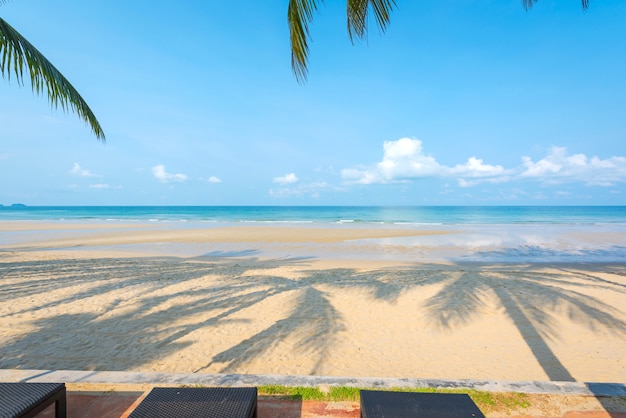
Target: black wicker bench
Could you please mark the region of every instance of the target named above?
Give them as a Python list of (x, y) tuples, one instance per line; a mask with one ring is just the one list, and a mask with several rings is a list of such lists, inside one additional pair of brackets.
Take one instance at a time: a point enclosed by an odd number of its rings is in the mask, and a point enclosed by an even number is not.
[(468, 395), (462, 394), (423, 393), (405, 392), (379, 391), (361, 390), (360, 395), (360, 417), (365, 418), (397, 418), (420, 417), (445, 418), (485, 418), (482, 413)]
[(155, 387), (130, 414), (128, 418), (168, 418), (172, 417), (183, 418), (217, 417), (222, 418), (257, 418), (257, 391), (256, 387), (248, 388), (234, 388), (230, 387), (218, 388), (169, 388)]
[(55, 403), (55, 414), (56, 418), (66, 418), (66, 388), (64, 383), (0, 383), (0, 418), (29, 418), (34, 417), (53, 403)]

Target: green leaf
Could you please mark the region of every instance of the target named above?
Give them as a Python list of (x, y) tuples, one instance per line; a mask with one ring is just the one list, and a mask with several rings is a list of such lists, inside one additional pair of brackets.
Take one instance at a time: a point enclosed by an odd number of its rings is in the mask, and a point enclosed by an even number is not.
[[(292, 53), (291, 60), (292, 69), (298, 82), (302, 83), (306, 81), (308, 72), (307, 68), (309, 48), (308, 43), (310, 37), (309, 26), (317, 9), (318, 4), (316, 0), (290, 0), (288, 8), (288, 20)], [(347, 22), (349, 37), (353, 43), (355, 38), (363, 39), (367, 34), (368, 28), (368, 16), (371, 8), (379, 28), (384, 32), (389, 23), (391, 11), (395, 5), (395, 0), (347, 0)]]
[[(22, 86), (24, 78), (24, 67), (27, 67), (32, 89), (38, 94), (47, 93), (51, 105), (56, 108), (60, 105), (64, 111), (72, 110), (89, 125), (97, 138), (103, 142), (105, 141), (105, 135), (95, 116), (85, 101), (78, 92), (62, 74), (41, 53), (20, 34), (4, 20), (0, 18), (0, 70), (3, 76), (10, 80), (12, 73), (18, 82)], [(7, 0), (0, 0), (1, 5)]]
[(379, 28), (384, 33), (390, 21), (390, 14), (395, 6), (395, 0), (347, 0), (347, 22), (350, 39), (354, 44), (354, 38), (362, 39), (366, 37), (368, 32), (368, 15), (371, 8)]
[(291, 61), (292, 69), (298, 82), (305, 82), (307, 78), (308, 46), (309, 31), (308, 26), (312, 20), (314, 12), (317, 11), (317, 4), (316, 0), (290, 0), (288, 7), (288, 22), (289, 26), (292, 55)]

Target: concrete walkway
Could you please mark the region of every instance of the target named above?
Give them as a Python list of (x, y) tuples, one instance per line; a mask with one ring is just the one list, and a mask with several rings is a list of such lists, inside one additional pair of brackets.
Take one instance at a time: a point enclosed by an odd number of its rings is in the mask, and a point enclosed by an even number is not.
[(260, 375), (179, 373), (131, 372), (97, 371), (31, 370), (9, 369), (0, 369), (0, 382), (62, 382), (76, 384), (101, 384), (166, 386), (187, 385), (222, 386), (252, 386), (273, 385), (314, 387), (327, 386), (335, 386), (382, 389), (403, 388), (468, 389), (491, 392), (510, 392), (611, 397), (626, 396), (626, 384), (620, 383), (556, 382), (522, 381), (515, 382), (509, 381), (416, 379), (404, 378), (369, 378), (325, 376)]

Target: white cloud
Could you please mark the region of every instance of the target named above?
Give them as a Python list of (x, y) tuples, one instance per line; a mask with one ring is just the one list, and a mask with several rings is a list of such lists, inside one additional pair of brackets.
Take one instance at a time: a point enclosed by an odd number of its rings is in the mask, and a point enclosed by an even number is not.
[(88, 186), (93, 189), (108, 189), (111, 187), (107, 184), (92, 184)]
[(70, 171), (71, 174), (83, 177), (99, 177), (99, 176), (93, 173), (88, 170), (81, 167), (79, 163), (74, 163), (73, 167)]
[(552, 147), (547, 156), (534, 163), (529, 156), (522, 157), (524, 169), (520, 174), (520, 178), (532, 178), (548, 184), (557, 184), (569, 182), (581, 182), (590, 186), (612, 186), (616, 183), (626, 182), (626, 158), (614, 156), (603, 160), (595, 156), (590, 158), (583, 154), (568, 155), (566, 147)]
[(396, 141), (384, 141), (383, 146), (384, 152), (382, 160), (373, 167), (360, 169), (345, 169), (341, 171), (342, 177), (349, 182), (364, 184), (385, 183), (403, 181), (423, 177), (434, 177), (443, 169), (433, 157), (424, 154), (422, 148), (422, 142), (418, 139), (402, 138)]
[(278, 184), (282, 184), (283, 185), (296, 183), (298, 180), (297, 176), (293, 173), (290, 173), (283, 176), (273, 178), (273, 182)]
[(499, 177), (507, 175), (507, 171), (502, 166), (498, 165), (496, 166), (483, 163), (483, 160), (475, 157), (470, 157), (465, 164), (458, 164), (453, 168), (450, 171), (453, 175), (476, 178), (485, 177)]
[(590, 158), (583, 154), (568, 155), (565, 147), (553, 147), (545, 158), (534, 163), (529, 157), (522, 157), (522, 166), (508, 169), (502, 166), (485, 163), (482, 159), (472, 156), (464, 163), (452, 167), (439, 164), (433, 156), (425, 154), (420, 139), (402, 138), (396, 141), (386, 141), (382, 144), (384, 150), (382, 160), (376, 164), (368, 167), (346, 168), (341, 171), (342, 178), (348, 183), (364, 184), (408, 182), (420, 178), (448, 178), (455, 179), (461, 187), (469, 187), (484, 183), (498, 183), (533, 179), (545, 184), (572, 183), (581, 183), (591, 186), (612, 186), (618, 183), (626, 182), (626, 157), (612, 157), (603, 160), (597, 157)]
[(366, 184), (381, 183), (380, 179), (374, 171), (370, 171), (366, 169), (341, 169), (341, 175), (343, 179), (350, 183)]
[[(484, 181), (496, 182), (505, 181), (510, 172), (501, 166), (485, 164), (482, 159), (471, 157), (463, 164), (459, 164), (453, 167), (449, 167), (439, 164), (433, 156), (424, 154), (421, 140), (407, 138), (402, 138), (396, 141), (387, 141), (383, 143), (384, 152), (382, 160), (373, 167), (358, 169), (352, 168), (341, 170), (342, 177), (349, 182), (363, 184), (403, 182), (419, 178), (456, 178), (462, 186), (477, 184)], [(465, 179), (472, 178), (472, 182)]]
[(222, 183), (222, 180), (219, 178), (215, 176), (211, 176), (207, 181), (210, 183), (215, 183), (213, 184)]
[(270, 189), (269, 194), (273, 197), (279, 198), (294, 197), (307, 196), (313, 198), (319, 198), (320, 192), (331, 188), (326, 182), (312, 182), (314, 183), (302, 184), (298, 184), (297, 186), (289, 188), (290, 187), (285, 187), (277, 189)]
[(176, 182), (183, 182), (187, 180), (188, 176), (184, 174), (172, 174), (165, 171), (164, 165), (158, 165), (153, 167), (152, 168), (153, 175), (156, 179), (163, 183)]
[(442, 168), (432, 156), (424, 155), (422, 147), (422, 141), (408, 138), (402, 138), (396, 141), (385, 141), (383, 145), (384, 153), (382, 161), (377, 164), (377, 170), (382, 176), (385, 182), (389, 181), (432, 176), (441, 171)]
[(458, 184), (462, 187), (470, 187), (482, 183), (501, 183), (508, 180), (512, 170), (507, 170), (503, 167), (499, 165), (496, 166), (483, 163), (483, 160), (471, 156), (465, 164), (458, 164), (453, 168), (450, 169), (450, 175), (457, 177)]

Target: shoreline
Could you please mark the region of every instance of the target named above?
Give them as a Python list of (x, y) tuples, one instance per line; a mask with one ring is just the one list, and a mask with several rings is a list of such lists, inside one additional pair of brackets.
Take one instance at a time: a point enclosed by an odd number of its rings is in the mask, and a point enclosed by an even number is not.
[(626, 259), (626, 225), (488, 225), (426, 226), (354, 224), (230, 223), (197, 222), (163, 223), (138, 223), (91, 221), (80, 222), (20, 221), (0, 221), (0, 251), (69, 250), (123, 251), (140, 255), (171, 255), (185, 257), (196, 257), (202, 255), (255, 255), (261, 258), (300, 257), (322, 259), (371, 260), (453, 263), (475, 262), (500, 263), (619, 263)]

